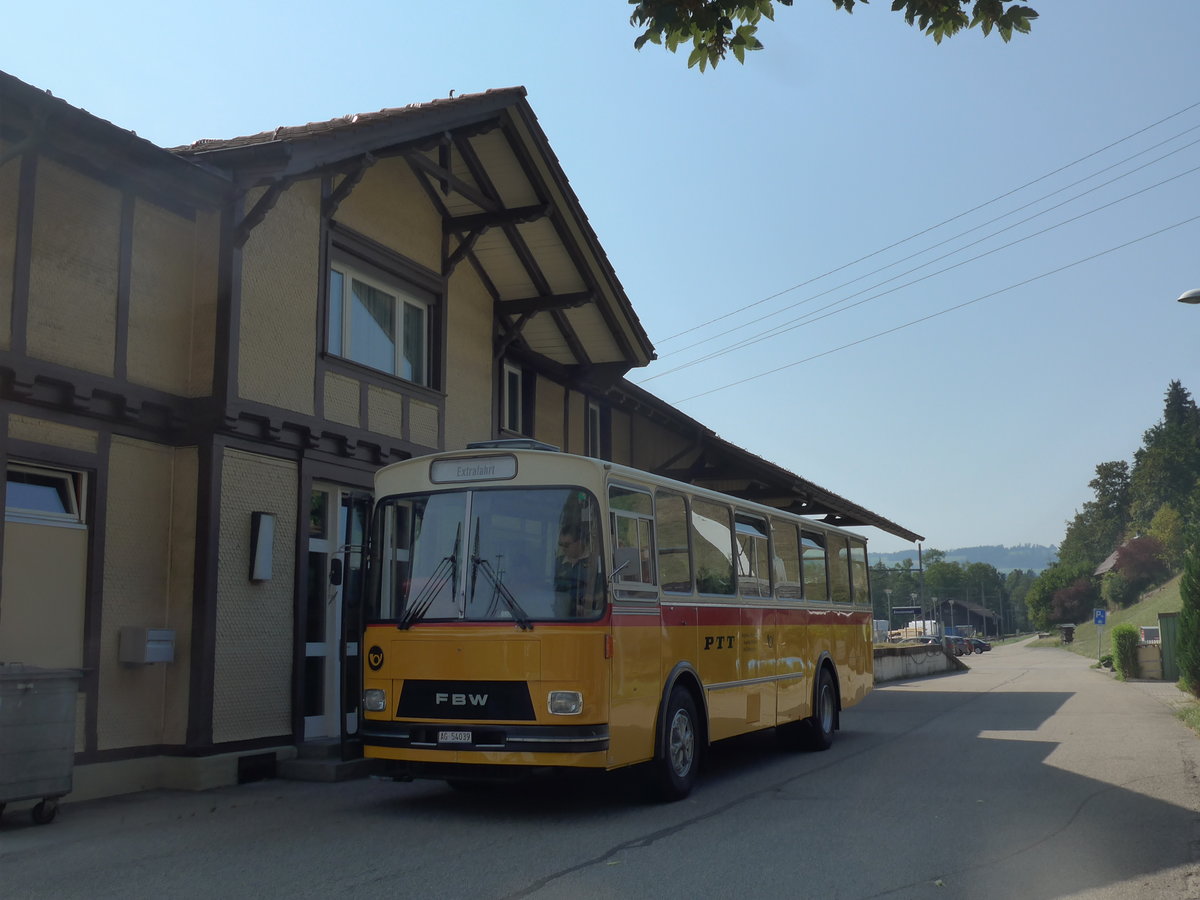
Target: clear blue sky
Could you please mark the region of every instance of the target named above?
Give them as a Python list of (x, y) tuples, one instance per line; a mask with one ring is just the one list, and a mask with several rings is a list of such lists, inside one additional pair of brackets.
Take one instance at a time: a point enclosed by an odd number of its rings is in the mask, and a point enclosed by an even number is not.
[[(1173, 302), (1182, 291), (1200, 286), (1200, 219), (1107, 253), (1200, 213), (1200, 135), (1200, 79), (1196, 77), (1200, 2), (1176, 0), (1121, 6), (1086, 0), (1029, 0), (1042, 14), (1032, 33), (1006, 44), (973, 31), (936, 46), (878, 0), (847, 15), (825, 0), (802, 0), (759, 31), (768, 49), (701, 75), (656, 46), (637, 52), (622, 0), (404, 3), (341, 2), (77, 3), (11, 5), (0, 38), (0, 69), (166, 147), (498, 87), (525, 84), (535, 111), (662, 359), (631, 378), (738, 444), (927, 536), (927, 547), (1056, 542), (1084, 500), (1097, 462), (1131, 458), (1144, 430), (1158, 420), (1171, 378), (1200, 393), (1200, 308)], [(678, 371), (674, 367), (808, 314), (810, 319), (872, 297), (869, 302)], [(869, 531), (874, 551), (903, 549), (904, 541)], [(900, 326), (988, 295), (994, 296), (908, 327)], [(862, 261), (856, 261), (955, 217), (954, 221)]]

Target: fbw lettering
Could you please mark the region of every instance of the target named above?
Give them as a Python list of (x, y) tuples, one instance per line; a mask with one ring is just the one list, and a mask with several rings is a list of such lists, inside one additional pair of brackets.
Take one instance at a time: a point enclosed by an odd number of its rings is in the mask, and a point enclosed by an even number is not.
[(449, 704), (455, 706), (477, 706), (481, 707), (486, 705), (489, 694), (475, 694), (453, 693), (437, 692), (435, 695), (435, 705)]
[(726, 649), (734, 649), (735, 635), (717, 636), (705, 636), (704, 650), (708, 650), (714, 647), (719, 650)]

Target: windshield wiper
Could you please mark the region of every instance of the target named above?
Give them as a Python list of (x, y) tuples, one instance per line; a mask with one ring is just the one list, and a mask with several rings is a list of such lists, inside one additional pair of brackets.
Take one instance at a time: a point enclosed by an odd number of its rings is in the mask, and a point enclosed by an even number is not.
[(448, 581), (453, 581), (452, 593), (456, 592), (458, 569), (457, 557), (461, 540), (461, 522), (456, 531), (455, 543), (450, 555), (442, 558), (426, 583), (420, 594), (409, 604), (397, 623), (397, 629), (406, 630), (416, 621), (424, 616)]
[(472, 580), (473, 584), (476, 573), (481, 570), (493, 587), (493, 597), (497, 596), (504, 601), (514, 619), (522, 630), (533, 630), (533, 625), (529, 617), (509, 590), (498, 577), (487, 560), (475, 555), (472, 559)]

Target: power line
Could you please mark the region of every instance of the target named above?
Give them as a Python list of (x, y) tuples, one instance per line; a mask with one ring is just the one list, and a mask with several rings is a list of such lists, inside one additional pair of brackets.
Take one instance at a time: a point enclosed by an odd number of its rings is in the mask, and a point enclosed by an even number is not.
[[(1085, 191), (1056, 205), (949, 253), (812, 311), (792, 321), (778, 325), (703, 356), (640, 380), (639, 385), (720, 357), (857, 307), (1022, 243), (1040, 236), (1200, 170), (1200, 165), (1187, 170), (1032, 233), (891, 288), (848, 305), (844, 305), (847, 301), (906, 275), (914, 273), (930, 264), (947, 258), (965, 249), (1027, 222), (1114, 182), (1119, 178)], [(1139, 168), (1148, 167), (1152, 162)]]
[(766, 371), (695, 394), (677, 401), (673, 401), (673, 405), (678, 405), (807, 363), (928, 321), (1072, 268), (1199, 220), (1200, 214), (1091, 255), (950, 307), (843, 345)]
[[(732, 332), (764, 321), (829, 294), (917, 257), (996, 222), (1000, 221), (1146, 154), (1200, 128), (1198, 124), (1062, 187), (1027, 202), (1011, 210), (894, 261), (887, 263), (859, 276), (735, 326), (727, 331), (707, 337), (660, 355), (659, 360), (679, 354), (727, 336)], [(1194, 141), (1167, 153), (1148, 163), (1133, 169), (1090, 190), (1076, 195), (1073, 199), (1077, 199), (1095, 190), (1112, 184), (1170, 156), (1194, 145), (1200, 141)], [(1045, 214), (1064, 204), (1060, 203), (993, 233), (991, 237)], [(946, 254), (863, 290), (869, 290), (945, 258)], [(982, 241), (978, 240), (957, 248), (956, 253)], [(848, 300), (858, 294), (851, 294)]]
[(901, 245), (1008, 197), (1123, 143), (1195, 108), (1200, 106), (1200, 100), (1163, 118), (1058, 168), (960, 213), (856, 259), (795, 285), (701, 323), (660, 339), (660, 343), (671, 341), (788, 293), (813, 283)]

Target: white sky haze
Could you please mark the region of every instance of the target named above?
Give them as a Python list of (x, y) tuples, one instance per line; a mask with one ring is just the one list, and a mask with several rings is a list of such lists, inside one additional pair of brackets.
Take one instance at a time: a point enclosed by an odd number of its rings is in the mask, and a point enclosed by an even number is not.
[[(205, 5), (67, 2), (10, 6), (0, 36), (0, 69), (167, 148), (497, 87), (522, 86), (660, 357), (628, 377), (736, 443), (927, 537), (926, 547), (1056, 542), (1084, 500), (1097, 462), (1131, 458), (1144, 430), (1158, 420), (1171, 378), (1200, 393), (1200, 308), (1174, 302), (1179, 293), (1200, 286), (1200, 85), (1195, 58), (1200, 12), (1196, 0), (1158, 0), (1130, 6), (1083, 0), (1027, 0), (1042, 14), (1030, 35), (1005, 43), (972, 30), (936, 46), (879, 0), (847, 16), (826, 0), (801, 0), (759, 30), (767, 49), (701, 74), (656, 46), (637, 51), (622, 0), (445, 0), (439, 3), (212, 2)], [(904, 549), (907, 542), (869, 530), (872, 551)]]

